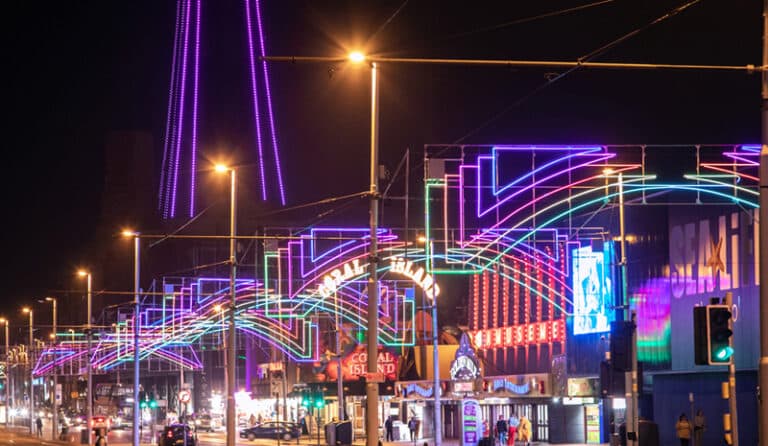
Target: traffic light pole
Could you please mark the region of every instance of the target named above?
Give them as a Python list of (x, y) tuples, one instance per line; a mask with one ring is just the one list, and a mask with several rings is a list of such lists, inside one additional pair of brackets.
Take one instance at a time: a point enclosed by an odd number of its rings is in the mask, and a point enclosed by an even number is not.
[[(735, 360), (732, 353), (730, 358), (730, 362), (728, 366), (729, 370), (728, 386), (729, 390), (729, 406), (731, 425), (732, 446), (739, 446), (737, 407), (736, 390), (736, 371)], [(725, 303), (728, 307), (728, 311), (732, 311), (732, 292), (726, 292), (725, 299)], [(733, 330), (733, 318), (729, 318), (728, 323), (728, 328), (735, 334)], [(734, 344), (734, 335), (729, 337), (729, 345), (733, 350)]]

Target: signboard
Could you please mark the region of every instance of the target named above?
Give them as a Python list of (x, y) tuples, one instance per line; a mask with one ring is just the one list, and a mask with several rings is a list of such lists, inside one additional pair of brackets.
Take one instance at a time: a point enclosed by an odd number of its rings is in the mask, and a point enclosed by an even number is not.
[(461, 446), (477, 446), (480, 438), (482, 424), (480, 407), (478, 401), (474, 399), (462, 399), (460, 405), (461, 409), (460, 413), (461, 417), (461, 434), (460, 438)]
[[(390, 272), (406, 276), (415, 284), (421, 288), (430, 299), (433, 299), (440, 294), (440, 288), (432, 276), (426, 272), (423, 267), (419, 267), (411, 261), (396, 257), (390, 258)], [(345, 282), (361, 276), (367, 272), (368, 264), (361, 264), (359, 259), (354, 259), (334, 269), (323, 277), (323, 283), (319, 285), (317, 291), (323, 297), (331, 297), (341, 285)]]
[(490, 393), (497, 393), (514, 396), (539, 397), (545, 397), (552, 396), (551, 378), (549, 374), (525, 374), (523, 375), (516, 375), (486, 378), (484, 381), (485, 390)]
[(588, 444), (600, 444), (601, 425), (600, 406), (595, 404), (585, 406), (586, 430), (586, 439)]
[(58, 383), (57, 383), (55, 387), (55, 398), (56, 404), (61, 404), (62, 402), (62, 384)]
[(598, 396), (599, 380), (595, 378), (568, 378), (567, 383), (567, 395), (571, 397), (593, 397)]
[(183, 390), (178, 392), (178, 400), (183, 403), (188, 403), (190, 400), (190, 396), (191, 398), (190, 392), (187, 390)]
[[(343, 381), (356, 381), (366, 376), (368, 372), (367, 362), (368, 360), (368, 353), (365, 345), (360, 344), (355, 347), (355, 349), (342, 359), (341, 364)], [(377, 357), (377, 370), (372, 372), (379, 381), (373, 382), (383, 382), (387, 379), (395, 381), (397, 378), (397, 372), (398, 356), (390, 351), (383, 349), (379, 349)], [(338, 374), (338, 365), (335, 360), (329, 362), (326, 369), (328, 381), (336, 381)]]
[(374, 372), (372, 373), (366, 372), (364, 376), (365, 376), (366, 381), (370, 383), (381, 383), (385, 382), (385, 375), (384, 373)]
[(452, 362), (450, 368), (450, 378), (455, 381), (471, 381), (477, 379), (480, 375), (479, 362), (474, 350), (471, 346), (467, 334), (463, 333), (460, 338), (459, 347), (456, 351), (455, 358)]

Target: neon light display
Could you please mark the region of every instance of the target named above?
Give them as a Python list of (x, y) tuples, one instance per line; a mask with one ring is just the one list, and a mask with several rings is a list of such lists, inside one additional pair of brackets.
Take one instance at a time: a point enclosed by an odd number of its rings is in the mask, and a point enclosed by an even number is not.
[(504, 348), (508, 348), (532, 345), (546, 344), (556, 342), (565, 342), (565, 324), (564, 320), (555, 320), (553, 321), (535, 322), (533, 323), (471, 331), (470, 330), (469, 335), (475, 347), (482, 350)]
[(573, 326), (574, 334), (598, 333), (610, 331), (610, 323), (613, 319), (613, 279), (610, 266), (612, 258), (612, 244), (609, 242), (604, 244), (604, 249), (596, 252), (590, 246), (574, 249), (572, 253), (572, 268), (571, 273), (574, 307)]
[[(202, 11), (202, 0), (177, 0), (176, 19), (166, 122), (160, 184), (158, 196), (158, 208), (164, 218), (175, 218), (185, 207), (190, 217), (195, 214), (197, 181), (199, 132), (198, 128), (200, 105), (200, 58)], [(265, 143), (264, 133), (268, 131), (271, 144), (271, 161), (274, 165), (279, 200), (283, 206), (286, 202), (270, 86), (267, 62), (261, 61), (261, 70), (257, 69), (256, 57), (265, 55), (265, 46), (260, 0), (245, 0), (243, 14), (246, 24), (247, 55), (252, 104), (254, 112), (255, 142), (260, 184), (260, 197), (265, 201), (270, 199), (266, 166), (269, 161), (265, 153)], [(266, 124), (262, 118), (261, 101), (266, 103)]]

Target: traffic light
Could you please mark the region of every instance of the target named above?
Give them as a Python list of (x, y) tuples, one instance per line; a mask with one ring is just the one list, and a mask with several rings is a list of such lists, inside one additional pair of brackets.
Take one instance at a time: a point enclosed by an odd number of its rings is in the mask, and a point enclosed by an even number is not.
[(730, 327), (731, 315), (730, 308), (726, 305), (715, 304), (694, 308), (694, 329), (695, 365), (727, 365), (731, 363), (734, 351), (730, 344), (730, 339), (733, 333)]
[(730, 344), (730, 339), (733, 333), (730, 327), (731, 316), (730, 308), (726, 305), (710, 305), (706, 307), (707, 309), (707, 320), (709, 347), (709, 352), (708, 359), (710, 365), (715, 365), (730, 364), (732, 356), (734, 352)]
[(301, 393), (301, 405), (304, 407), (308, 407), (312, 406), (311, 395), (308, 389), (303, 389)]
[(313, 393), (312, 398), (314, 407), (319, 409), (324, 407), (325, 405), (325, 399), (322, 390), (318, 390), (314, 392)]
[(635, 328), (635, 324), (631, 321), (615, 321), (611, 323), (610, 348), (610, 356), (612, 368), (617, 371), (632, 371), (633, 345), (633, 332)]

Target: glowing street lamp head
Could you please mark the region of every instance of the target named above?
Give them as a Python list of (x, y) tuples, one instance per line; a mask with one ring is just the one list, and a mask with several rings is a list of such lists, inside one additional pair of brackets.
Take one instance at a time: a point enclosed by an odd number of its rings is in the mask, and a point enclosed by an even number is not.
[(606, 168), (604, 169), (603, 170), (603, 175), (608, 176), (614, 173), (614, 170), (611, 168)]
[(222, 306), (219, 304), (217, 304), (213, 306), (213, 310), (217, 313), (222, 311)]
[(227, 172), (231, 169), (229, 167), (223, 164), (216, 164), (215, 167), (215, 171), (221, 173)]
[(30, 307), (23, 307), (22, 310), (22, 312), (26, 314), (27, 313), (31, 313), (32, 311)]
[(50, 302), (56, 301), (55, 300), (55, 298), (53, 297), (45, 297), (45, 301)]
[(89, 275), (89, 272), (85, 270), (78, 270), (77, 273), (78, 276), (81, 277), (85, 277)]
[(121, 235), (126, 238), (133, 237), (138, 235), (138, 233), (130, 229), (126, 228), (121, 231)]
[(352, 63), (361, 63), (365, 61), (366, 57), (362, 52), (358, 51), (354, 51), (349, 53), (348, 58)]
[(4, 318), (0, 318), (0, 324), (7, 324), (8, 322), (8, 320), (7, 319), (3, 317)]
[(417, 242), (422, 245), (426, 243), (427, 239), (426, 240), (426, 236), (422, 235), (419, 235), (417, 238)]

